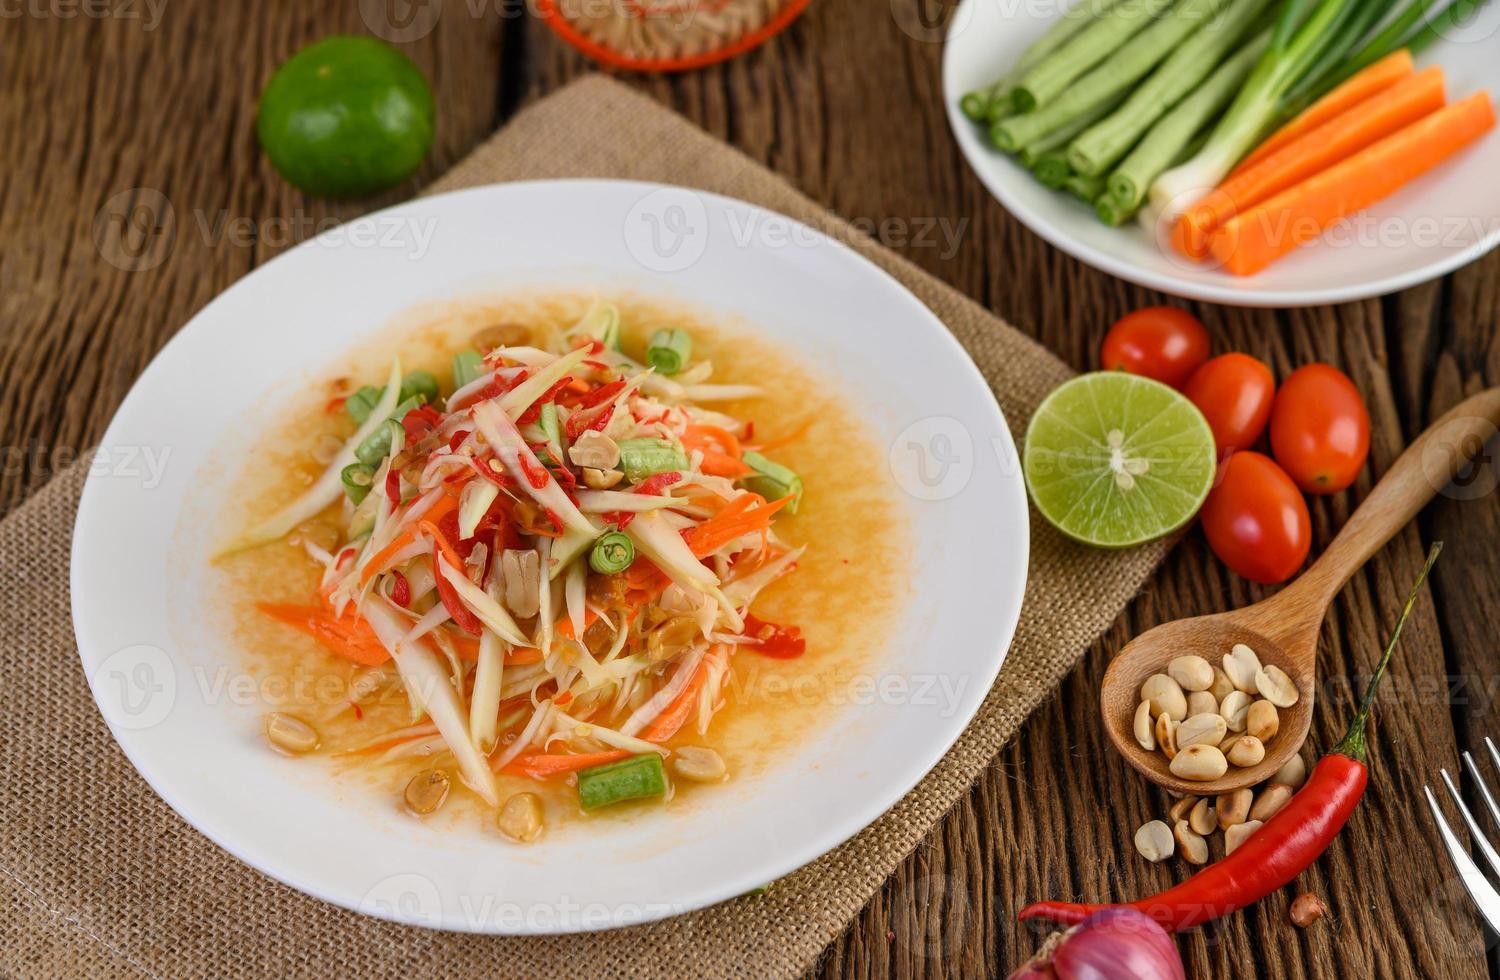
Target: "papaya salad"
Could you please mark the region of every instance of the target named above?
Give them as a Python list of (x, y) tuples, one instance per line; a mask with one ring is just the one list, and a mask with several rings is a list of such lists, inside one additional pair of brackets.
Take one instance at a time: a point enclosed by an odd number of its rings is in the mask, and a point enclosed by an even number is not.
[[(382, 384), (367, 384), (329, 404), (354, 430), (302, 494), (248, 531), (238, 548), (290, 539), (321, 569), (315, 591), (301, 602), (258, 602), (259, 614), (354, 665), (344, 712), (361, 713), (361, 695), (383, 684), (403, 709), (351, 750), (383, 759), (421, 759), (427, 765), (404, 786), (405, 808), (422, 815), (443, 806), (454, 778), (497, 813), (500, 830), (516, 841), (532, 841), (543, 831), (542, 805), (531, 785), (574, 792), (584, 813), (627, 801), (670, 798), (675, 781), (716, 782), (726, 778), (725, 761), (703, 738), (730, 694), (726, 680), (735, 657), (798, 658), (808, 645), (798, 627), (760, 620), (752, 608), (766, 586), (794, 572), (804, 552), (777, 533), (783, 519), (798, 512), (805, 491), (798, 473), (776, 461), (775, 450), (798, 436), (758, 440), (753, 422), (715, 409), (758, 397), (758, 386), (717, 383), (710, 360), (694, 357), (691, 333), (669, 327), (623, 341), (619, 309), (598, 302), (568, 328), (491, 327), (452, 356), (446, 377), (391, 364)], [(272, 711), (265, 732), (274, 748), (296, 755), (321, 748), (317, 720)], [(337, 531), (321, 542), (293, 533), (319, 514)]]

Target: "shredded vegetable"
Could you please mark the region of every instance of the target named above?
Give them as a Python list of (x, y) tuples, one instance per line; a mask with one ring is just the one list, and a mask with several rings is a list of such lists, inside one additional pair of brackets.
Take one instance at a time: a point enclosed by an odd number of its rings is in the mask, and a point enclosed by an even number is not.
[[(805, 491), (798, 474), (753, 443), (754, 424), (700, 403), (759, 396), (758, 386), (713, 381), (713, 363), (692, 357), (693, 337), (676, 327), (656, 330), (644, 343), (610, 304), (596, 304), (570, 331), (539, 330), (531, 342), (455, 352), (445, 379), (392, 366), (383, 384), (358, 386), (332, 424), (357, 426), (320, 479), (245, 537), (245, 543), (266, 543), (335, 512), (339, 541), (306, 548), (322, 572), (316, 593), (303, 603), (260, 603), (261, 612), (361, 670), (390, 670), (409, 709), (401, 726), (360, 740), (371, 758), (454, 765), (464, 784), (486, 804), (501, 808), (507, 781), (547, 781), (576, 788), (585, 809), (633, 799), (670, 797), (665, 768), (679, 737), (701, 737), (734, 690), (726, 680), (738, 651), (785, 660), (806, 648), (798, 629), (766, 623), (749, 612), (763, 588), (794, 571), (803, 549), (783, 540), (781, 521), (796, 511)], [(354, 699), (341, 710), (363, 717)]]

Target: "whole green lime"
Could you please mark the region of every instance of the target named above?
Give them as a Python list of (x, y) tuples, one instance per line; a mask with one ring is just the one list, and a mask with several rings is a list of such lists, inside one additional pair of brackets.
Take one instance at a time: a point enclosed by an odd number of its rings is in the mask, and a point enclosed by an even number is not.
[(276, 169), (289, 182), (308, 193), (331, 197), (356, 197), (386, 189), (409, 177), (422, 162), (433, 141), (434, 105), (431, 91), (419, 68), (398, 50), (375, 38), (360, 36), (333, 36), (305, 46), (277, 69), (261, 95), (257, 128), (259, 140)]

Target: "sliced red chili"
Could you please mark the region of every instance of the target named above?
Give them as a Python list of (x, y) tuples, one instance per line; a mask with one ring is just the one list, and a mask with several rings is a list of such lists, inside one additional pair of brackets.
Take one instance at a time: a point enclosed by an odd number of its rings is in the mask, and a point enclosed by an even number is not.
[(532, 488), (540, 490), (546, 487), (550, 480), (547, 470), (529, 454), (518, 454), (520, 464), (528, 482)]
[(480, 620), (463, 604), (454, 587), (443, 574), (439, 573), (436, 577), (436, 587), (441, 601), (451, 618), (463, 631), (472, 635), (480, 635), (482, 628)]
[(461, 429), (456, 431), (450, 439), (449, 444), (449, 448), (450, 452), (456, 452), (465, 439), (471, 434), (470, 430), (465, 429)]
[(387, 498), (393, 506), (397, 506), (401, 503), (400, 480), (400, 472), (394, 469), (389, 469), (385, 479), (385, 493)]
[(555, 400), (560, 392), (571, 382), (572, 377), (565, 377), (545, 392), (522, 413), (517, 420), (517, 424), (530, 424), (536, 422), (540, 415), (543, 406)]
[(395, 604), (403, 608), (408, 608), (411, 600), (411, 592), (409, 582), (402, 572), (395, 570), (391, 572), (393, 580), (390, 598)]
[(566, 434), (570, 441), (575, 440), (585, 431), (602, 431), (609, 423), (614, 413), (615, 405), (609, 405), (591, 415), (581, 410), (570, 415), (564, 428)]
[(632, 511), (614, 511), (612, 512), (606, 512), (601, 514), (602, 519), (609, 523), (613, 524), (620, 530), (624, 530), (636, 516), (636, 512)]
[(627, 383), (624, 378), (598, 387), (580, 397), (578, 403), (581, 407), (591, 408), (613, 399), (624, 389)]
[(682, 473), (677, 471), (669, 471), (650, 476), (636, 487), (634, 491), (637, 494), (657, 496), (661, 495), (666, 488), (682, 480)]
[(417, 442), (432, 432), (443, 420), (442, 414), (430, 406), (422, 405), (407, 412), (401, 421), (408, 444)]
[(798, 627), (781, 625), (764, 621), (748, 613), (744, 618), (745, 635), (761, 641), (755, 644), (746, 644), (745, 648), (764, 656), (776, 659), (792, 659), (802, 656), (806, 651), (806, 641)]

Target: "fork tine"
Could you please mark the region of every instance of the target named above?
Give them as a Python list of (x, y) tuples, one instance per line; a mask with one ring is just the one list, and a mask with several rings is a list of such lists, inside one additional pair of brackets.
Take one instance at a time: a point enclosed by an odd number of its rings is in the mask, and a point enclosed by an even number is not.
[(1493, 931), (1500, 933), (1500, 896), (1465, 851), (1445, 819), (1435, 797), (1428, 786), (1424, 785), (1423, 789), (1443, 843), (1460, 876), (1462, 884)]
[(1495, 822), (1500, 826), (1500, 807), (1480, 773), (1470, 752), (1466, 751), (1463, 754), (1464, 761), (1474, 781), (1478, 786), (1488, 809)]
[(1500, 770), (1500, 751), (1498, 751), (1494, 742), (1490, 737), (1486, 736), (1485, 741), (1487, 747), (1492, 761), (1496, 768)]
[(1485, 857), (1487, 862), (1494, 871), (1500, 874), (1500, 857), (1483, 833), (1461, 797), (1451, 776), (1445, 768), (1439, 771), (1453, 800), (1465, 822), (1477, 847)]

